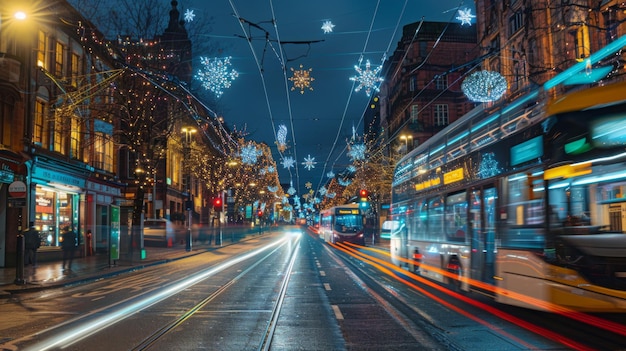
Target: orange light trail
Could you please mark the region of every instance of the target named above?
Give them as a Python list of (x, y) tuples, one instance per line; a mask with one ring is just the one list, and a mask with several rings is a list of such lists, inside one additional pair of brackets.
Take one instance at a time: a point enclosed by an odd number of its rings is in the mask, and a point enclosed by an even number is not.
[(473, 305), (501, 318), (537, 334), (541, 335), (549, 339), (554, 340), (568, 347), (578, 350), (593, 350), (577, 342), (559, 334), (533, 324), (492, 307), (469, 298), (457, 293), (444, 288), (431, 281), (404, 270), (401, 271), (392, 264), (372, 256), (368, 256), (361, 252), (350, 246), (330, 244), (334, 247), (346, 253), (375, 267), (379, 270), (437, 302), (489, 328), (495, 332), (519, 343), (530, 349), (536, 349), (538, 348), (506, 332), (486, 321), (471, 314), (428, 292), (415, 284), (408, 281), (397, 276), (394, 272), (401, 272), (426, 285), (438, 290), (466, 303)]

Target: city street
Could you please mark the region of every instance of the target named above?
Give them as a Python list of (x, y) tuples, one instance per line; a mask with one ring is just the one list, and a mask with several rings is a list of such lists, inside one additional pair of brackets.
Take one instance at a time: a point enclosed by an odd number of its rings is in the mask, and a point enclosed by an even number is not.
[[(581, 328), (579, 324), (562, 320), (547, 334), (549, 328), (558, 318), (507, 307), (496, 314), (493, 303), (482, 301), (486, 307), (471, 304), (420, 283), (412, 287), (386, 276), (372, 262), (385, 252), (384, 243), (358, 250), (368, 257), (357, 259), (348, 254), (348, 247), (334, 247), (320, 241), (313, 232), (294, 226), (282, 227), (235, 244), (181, 256), (174, 260), (112, 275), (106, 270), (102, 271), (103, 278), (44, 289), (13, 291), (1, 301), (4, 318), (0, 325), (3, 349), (35, 350), (52, 349), (91, 350), (126, 349), (219, 349), (238, 350), (261, 349), (285, 350), (374, 349), (470, 350), (479, 349), (569, 349), (562, 341), (571, 342), (570, 347), (586, 343), (586, 337), (579, 331), (574, 335), (569, 328)], [(506, 313), (522, 318), (545, 320), (530, 331), (521, 322), (505, 318)], [(620, 339), (607, 333), (602, 344), (588, 344), (590, 348), (613, 349)], [(561, 334), (561, 339), (549, 337)]]

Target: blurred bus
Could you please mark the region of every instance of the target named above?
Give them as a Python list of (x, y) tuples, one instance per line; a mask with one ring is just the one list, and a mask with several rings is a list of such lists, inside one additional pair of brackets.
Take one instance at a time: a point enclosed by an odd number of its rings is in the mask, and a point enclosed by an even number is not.
[(417, 271), (423, 276), (465, 291), (474, 290), (490, 294), (501, 303), (548, 311), (561, 306), (580, 311), (605, 312), (626, 312), (626, 83), (618, 83), (569, 93), (552, 100), (544, 99), (538, 90), (501, 107), (477, 108), (402, 158), (396, 165), (392, 187), (391, 220), (399, 224), (390, 241), (392, 260), (395, 264)]
[(345, 241), (361, 245), (365, 245), (364, 231), (365, 217), (358, 204), (347, 204), (329, 208), (320, 212), (319, 229), (319, 235), (325, 241), (330, 243), (343, 242)]

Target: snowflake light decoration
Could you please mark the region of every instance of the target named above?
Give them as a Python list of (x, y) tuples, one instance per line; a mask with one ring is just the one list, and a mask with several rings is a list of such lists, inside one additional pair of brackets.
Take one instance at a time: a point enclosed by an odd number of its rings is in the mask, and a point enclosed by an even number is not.
[(326, 193), (326, 197), (330, 198), (334, 198), (336, 195), (336, 193)]
[(280, 152), (284, 152), (286, 150), (286, 146), (287, 128), (285, 125), (279, 125), (278, 130), (276, 134), (276, 143)]
[(327, 189), (323, 186), (319, 189), (319, 194), (321, 195), (325, 195), (327, 193)]
[(195, 15), (193, 11), (194, 10), (191, 10), (187, 9), (184, 14), (184, 20), (187, 22), (192, 22), (194, 19)]
[(287, 191), (288, 194), (292, 195), (296, 193), (296, 189), (292, 186), (290, 186), (290, 187)]
[(347, 179), (338, 179), (338, 184), (345, 187), (349, 186), (352, 182), (351, 180)]
[(367, 97), (371, 95), (372, 90), (379, 91), (378, 84), (384, 80), (382, 77), (378, 77), (378, 74), (382, 68), (382, 66), (379, 66), (373, 70), (371, 70), (371, 65), (369, 59), (366, 62), (365, 71), (356, 65), (354, 67), (358, 74), (358, 76), (350, 77), (350, 80), (360, 83), (355, 89), (356, 92), (359, 92), (364, 87)]
[(295, 166), (295, 160), (293, 157), (287, 156), (289, 157), (284, 157), (281, 162), (284, 168), (287, 169), (288, 169)]
[(231, 86), (231, 82), (235, 80), (239, 75), (237, 71), (233, 69), (229, 69), (231, 65), (230, 61), (231, 57), (227, 57), (222, 59), (218, 58), (211, 59), (204, 57), (200, 57), (203, 68), (199, 70), (195, 77), (197, 79), (201, 81), (204, 88), (211, 91), (216, 94), (219, 99), (225, 90)]
[(463, 26), (463, 25), (467, 24), (471, 26), (471, 22), (472, 18), (475, 18), (476, 16), (471, 14), (471, 9), (467, 8), (463, 8), (465, 9), (459, 9), (458, 11), (458, 15), (456, 19), (461, 21), (461, 25)]
[(477, 102), (489, 102), (497, 100), (503, 96), (507, 88), (507, 80), (498, 72), (482, 70), (474, 73), (467, 77), (462, 83), (461, 88), (465, 95), (471, 100)]
[(262, 155), (262, 151), (256, 149), (256, 146), (250, 144), (243, 147), (241, 151), (240, 155), (242, 162), (242, 163), (251, 165), (256, 163), (257, 161), (258, 156)]
[(332, 178), (336, 175), (335, 174), (332, 170), (330, 171), (326, 174), (328, 178)]
[(303, 66), (301, 63), (300, 70), (294, 70), (292, 67), (291, 70), (293, 72), (293, 76), (288, 78), (295, 85), (291, 89), (293, 92), (296, 88), (299, 89), (301, 94), (304, 94), (305, 89), (309, 88), (309, 90), (313, 91), (313, 89), (310, 85), (315, 79), (309, 75), (312, 71), (312, 67), (304, 71)]
[(350, 166), (346, 167), (346, 170), (351, 173), (355, 173), (357, 170), (355, 166), (353, 165), (348, 165)]
[(347, 154), (351, 159), (352, 161), (363, 160), (365, 159), (366, 146), (364, 144), (360, 143), (358, 144), (354, 144), (350, 146), (349, 145), (349, 150)]
[(275, 193), (278, 189), (278, 186), (267, 186), (268, 191), (273, 192), (271, 193)]
[(299, 196), (295, 195), (293, 198), (294, 202), (296, 206), (296, 207), (300, 207), (300, 200)]
[(324, 21), (322, 26), (321, 29), (323, 30), (324, 34), (327, 34), (333, 32), (333, 28), (336, 26), (329, 20), (325, 21)]
[(311, 157), (309, 153), (302, 163), (305, 168), (310, 171), (311, 169), (315, 168), (315, 164), (317, 164), (314, 157)]
[(273, 166), (268, 166), (267, 168), (267, 172), (270, 173), (274, 173), (275, 171), (275, 167)]

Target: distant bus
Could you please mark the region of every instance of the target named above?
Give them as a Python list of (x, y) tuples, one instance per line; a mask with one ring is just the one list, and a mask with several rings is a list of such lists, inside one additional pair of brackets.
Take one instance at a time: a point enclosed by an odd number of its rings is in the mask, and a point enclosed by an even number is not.
[(319, 235), (325, 241), (330, 243), (343, 242), (349, 242), (361, 245), (365, 245), (364, 229), (365, 217), (357, 204), (347, 204), (329, 208), (320, 212), (319, 229)]
[(393, 263), (418, 271), (423, 276), (465, 291), (476, 290), (484, 292), (484, 286), (491, 286), (490, 292), (497, 302), (548, 311), (555, 305), (590, 312), (626, 312), (626, 82), (572, 92), (548, 101), (536, 91), (500, 108), (487, 111), (477, 108), (405, 156), (397, 163), (392, 184), (392, 199), (390, 219), (398, 230), (392, 233), (390, 247)]

